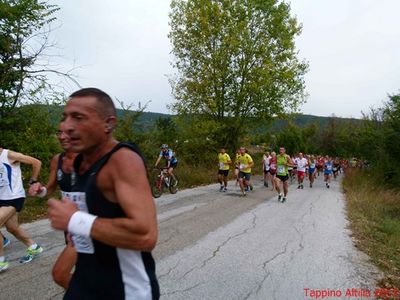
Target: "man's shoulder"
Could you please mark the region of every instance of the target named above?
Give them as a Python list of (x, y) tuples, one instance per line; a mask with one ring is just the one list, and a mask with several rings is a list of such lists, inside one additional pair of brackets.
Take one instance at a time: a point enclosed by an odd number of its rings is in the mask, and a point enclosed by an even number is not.
[(246, 152), (245, 157), (248, 159), (252, 159), (251, 155), (247, 153)]
[(143, 161), (144, 163), (144, 158), (140, 150), (135, 144), (131, 143), (123, 142), (124, 143), (120, 143), (114, 147), (112, 151), (109, 152), (109, 160), (112, 162), (123, 162), (126, 160), (134, 160)]
[(4, 154), (8, 155), (9, 149), (0, 148), (0, 155), (4, 155)]

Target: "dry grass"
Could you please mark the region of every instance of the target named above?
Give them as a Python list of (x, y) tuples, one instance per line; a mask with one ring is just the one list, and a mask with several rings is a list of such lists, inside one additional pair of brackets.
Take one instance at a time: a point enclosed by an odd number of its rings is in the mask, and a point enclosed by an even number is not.
[(381, 179), (375, 178), (369, 173), (365, 171), (353, 171), (347, 174), (343, 184), (346, 195), (351, 228), (355, 238), (357, 247), (369, 255), (374, 263), (386, 274), (386, 278), (380, 283), (386, 287), (393, 287), (400, 288), (400, 191), (382, 187)]

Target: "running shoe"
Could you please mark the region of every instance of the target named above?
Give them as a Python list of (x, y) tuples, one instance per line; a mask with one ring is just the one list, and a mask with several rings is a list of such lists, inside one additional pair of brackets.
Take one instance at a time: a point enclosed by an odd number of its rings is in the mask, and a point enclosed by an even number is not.
[(246, 192), (242, 192), (244, 193), (241, 193), (240, 197), (246, 197)]
[(227, 192), (227, 188), (225, 187), (223, 190), (223, 192)]
[(302, 186), (298, 185), (297, 189), (300, 189), (301, 187)]
[(5, 262), (0, 262), (0, 272), (5, 271), (7, 268), (8, 270), (9, 265), (8, 261), (3, 261)]
[(301, 189), (304, 189), (304, 187), (305, 186), (301, 185)]
[(36, 249), (32, 249), (31, 246), (27, 248), (25, 256), (21, 257), (19, 261), (20, 263), (24, 264), (29, 262), (33, 260), (33, 258), (43, 252), (43, 248), (38, 245), (37, 245)]
[(283, 197), (282, 199), (282, 203), (284, 203), (286, 201), (286, 197)]
[(278, 194), (278, 202), (281, 202), (282, 196), (282, 194)]
[(10, 240), (4, 236), (3, 239), (3, 248), (5, 248), (10, 245)]
[(33, 255), (27, 253), (22, 257), (20, 258), (19, 262), (22, 264), (28, 263), (33, 260)]
[(253, 191), (253, 185), (250, 185), (249, 187), (250, 191)]
[(221, 185), (219, 191), (223, 191), (224, 187), (225, 186)]

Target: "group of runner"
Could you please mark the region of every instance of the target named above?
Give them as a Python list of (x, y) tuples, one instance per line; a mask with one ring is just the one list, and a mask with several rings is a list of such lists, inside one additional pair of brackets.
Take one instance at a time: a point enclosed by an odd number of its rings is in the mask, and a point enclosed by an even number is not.
[[(285, 147), (279, 147), (279, 153), (265, 151), (261, 162), (263, 173), (264, 186), (268, 188), (271, 184), (271, 190), (277, 191), (278, 195), (278, 201), (285, 202), (287, 198), (289, 182), (296, 180), (298, 184), (297, 189), (304, 189), (304, 179), (309, 180), (309, 187), (312, 188), (316, 177), (323, 173), (326, 188), (330, 188), (332, 177), (335, 178), (347, 168), (348, 168), (352, 161), (345, 160), (328, 156), (305, 155), (301, 152), (293, 156), (287, 155)], [(220, 191), (227, 192), (228, 177), (230, 166), (234, 165), (235, 171), (234, 175), (240, 187), (241, 197), (246, 196), (246, 192), (253, 190), (253, 186), (250, 181), (251, 175), (251, 170), (254, 166), (254, 162), (252, 158), (245, 147), (241, 147), (236, 153), (236, 157), (234, 163), (223, 147), (218, 154), (218, 162), (219, 166), (218, 175), (218, 181), (220, 184)]]
[[(235, 167), (235, 176), (240, 187), (241, 192), (241, 196), (246, 196), (246, 192), (253, 190), (253, 186), (250, 181), (251, 175), (251, 169), (254, 165), (254, 162), (251, 156), (247, 153), (247, 149), (244, 147), (240, 147), (236, 153), (236, 158), (234, 163)], [(230, 166), (232, 163), (230, 156), (226, 152), (226, 148), (221, 148), (221, 149), (218, 155), (218, 163), (219, 167), (218, 174), (218, 181), (220, 184), (220, 191), (225, 192), (227, 191), (228, 177)]]

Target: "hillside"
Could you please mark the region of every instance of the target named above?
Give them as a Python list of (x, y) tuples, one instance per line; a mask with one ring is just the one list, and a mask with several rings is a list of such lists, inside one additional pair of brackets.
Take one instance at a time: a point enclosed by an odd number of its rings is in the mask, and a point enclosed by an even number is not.
[[(273, 121), (271, 126), (260, 126), (256, 132), (261, 133), (265, 132), (267, 130), (278, 132), (284, 128), (289, 122), (293, 122), (296, 125), (300, 127), (305, 127), (310, 124), (314, 124), (321, 128), (325, 127), (328, 122), (332, 117), (328, 117), (318, 116), (304, 114), (295, 114), (291, 116), (284, 120), (280, 119)], [(151, 112), (143, 112), (135, 125), (139, 130), (144, 131), (151, 130), (153, 127), (157, 119), (162, 118), (173, 118), (175, 115), (161, 113)], [(62, 112), (63, 106), (57, 106), (52, 105), (46, 106), (51, 116), (51, 120), (54, 120), (54, 124), (58, 123), (62, 116)], [(360, 122), (359, 119), (342, 118), (338, 117), (334, 117), (338, 123), (344, 123)], [(124, 111), (120, 109), (117, 109), (117, 116), (121, 116)], [(136, 113), (133, 110), (132, 113)], [(261, 120), (260, 123), (264, 123)]]
[(288, 124), (290, 119), (295, 125), (296, 125), (300, 127), (306, 127), (307, 125), (314, 124), (318, 127), (321, 128), (325, 127), (330, 119), (333, 118), (340, 123), (344, 123), (342, 122), (349, 123), (357, 123), (361, 121), (362, 120), (351, 118), (329, 117), (317, 116), (304, 114), (296, 114), (291, 117), (287, 120), (277, 120), (273, 122), (271, 129), (274, 131), (278, 131), (278, 132), (282, 129)]
[[(261, 133), (269, 129), (270, 131), (278, 132), (287, 126), (291, 122), (300, 127), (306, 127), (307, 125), (314, 124), (318, 127), (322, 128), (326, 126), (328, 122), (332, 117), (328, 117), (309, 115), (297, 114), (292, 116), (291, 116), (284, 120), (280, 119), (273, 120), (271, 127), (266, 126), (262, 126), (258, 128), (257, 132)], [(150, 112), (144, 112), (139, 119), (138, 126), (141, 128), (147, 128), (151, 127), (158, 118), (169, 118), (174, 117), (174, 115), (158, 113)], [(353, 122), (356, 123), (361, 121), (359, 119), (347, 118), (334, 117), (338, 123), (344, 123), (342, 122), (351, 123)]]

